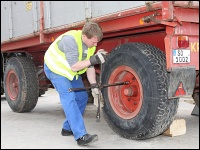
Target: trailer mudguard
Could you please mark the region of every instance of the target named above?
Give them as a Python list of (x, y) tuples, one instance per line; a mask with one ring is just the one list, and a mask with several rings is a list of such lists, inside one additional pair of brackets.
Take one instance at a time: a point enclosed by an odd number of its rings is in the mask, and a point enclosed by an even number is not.
[(195, 85), (196, 74), (195, 67), (191, 67), (193, 66), (189, 67), (173, 67), (171, 72), (169, 73), (170, 75), (168, 93), (168, 99), (176, 98), (182, 96), (192, 96), (194, 87)]

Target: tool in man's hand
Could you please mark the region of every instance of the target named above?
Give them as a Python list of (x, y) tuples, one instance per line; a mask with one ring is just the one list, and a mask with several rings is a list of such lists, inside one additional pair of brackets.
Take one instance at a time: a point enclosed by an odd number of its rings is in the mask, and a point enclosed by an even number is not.
[(112, 84), (101, 85), (103, 84), (100, 85), (96, 84), (96, 86), (91, 86), (79, 88), (69, 88), (68, 90), (69, 92), (74, 91), (89, 90), (87, 89), (99, 88), (101, 90), (103, 88), (112, 86), (125, 85), (129, 84), (129, 82), (120, 82)]
[[(98, 96), (98, 105), (96, 117), (98, 119), (95, 121), (100, 122), (100, 106), (101, 94), (101, 90), (102, 89), (98, 88), (99, 93)], [(101, 85), (101, 82), (102, 72), (100, 72), (99, 80), (100, 79), (99, 81), (99, 85)], [(102, 68), (102, 64), (101, 62), (100, 69), (101, 71)]]

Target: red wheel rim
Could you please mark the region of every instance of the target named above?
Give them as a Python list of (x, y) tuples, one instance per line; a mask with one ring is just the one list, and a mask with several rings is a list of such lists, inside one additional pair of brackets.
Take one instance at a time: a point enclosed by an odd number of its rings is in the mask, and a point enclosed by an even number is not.
[(127, 66), (119, 66), (114, 70), (110, 76), (109, 80), (109, 84), (113, 84), (119, 82), (123, 82), (128, 81), (129, 83), (128, 85), (114, 86), (108, 87), (108, 95), (111, 106), (117, 115), (124, 119), (130, 119), (136, 116), (140, 110), (142, 105), (143, 95), (141, 83), (139, 78), (135, 71), (131, 68)]
[(10, 70), (8, 73), (6, 80), (6, 88), (9, 96), (11, 100), (16, 100), (16, 99), (18, 95), (18, 80), (17, 76), (14, 71), (15, 70)]

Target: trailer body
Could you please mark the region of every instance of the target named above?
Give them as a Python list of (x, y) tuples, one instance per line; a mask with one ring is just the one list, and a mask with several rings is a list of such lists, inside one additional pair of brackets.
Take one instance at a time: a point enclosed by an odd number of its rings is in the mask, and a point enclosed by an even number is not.
[[(199, 107), (199, 1), (75, 1), (2, 1), (1, 6), (1, 94), (5, 94), (9, 105), (14, 112), (25, 112), (30, 111), (35, 108), (39, 96), (44, 94), (52, 85), (43, 72), (44, 54), (52, 42), (61, 34), (70, 30), (81, 30), (86, 21), (91, 21), (98, 22), (102, 28), (104, 35), (103, 40), (98, 44), (97, 49), (106, 49), (109, 53), (107, 60), (101, 71), (103, 76), (101, 80), (105, 84), (112, 84), (119, 81), (130, 81), (132, 85), (120, 87), (111, 87), (103, 89), (102, 92), (104, 99), (104, 108), (106, 120), (115, 132), (127, 138), (134, 139), (145, 139), (153, 137), (163, 133), (173, 120), (177, 111), (178, 105), (178, 99), (183, 96), (187, 96), (193, 97), (197, 106)], [(145, 126), (145, 130), (141, 130), (136, 126)], [(147, 121), (140, 122), (145, 115)], [(96, 70), (98, 75), (100, 71), (97, 65)], [(152, 119), (147, 119), (148, 114)]]

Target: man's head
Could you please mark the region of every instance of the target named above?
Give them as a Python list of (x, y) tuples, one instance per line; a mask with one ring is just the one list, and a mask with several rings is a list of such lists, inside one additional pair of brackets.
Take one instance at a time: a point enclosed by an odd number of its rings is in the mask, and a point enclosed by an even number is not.
[(97, 23), (93, 22), (88, 22), (83, 26), (82, 33), (82, 39), (85, 44), (90, 48), (94, 46), (97, 46), (97, 44), (103, 37), (103, 33), (101, 28)]

